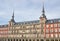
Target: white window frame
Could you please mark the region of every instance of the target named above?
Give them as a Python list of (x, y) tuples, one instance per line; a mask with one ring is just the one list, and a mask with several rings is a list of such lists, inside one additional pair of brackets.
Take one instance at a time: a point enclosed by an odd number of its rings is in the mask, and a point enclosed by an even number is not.
[(50, 27), (53, 27), (53, 24), (51, 24)]
[(54, 24), (54, 27), (57, 27), (57, 24)]
[(52, 39), (54, 37), (52, 33), (51, 35)]
[(58, 34), (55, 34), (56, 39), (58, 36)]
[(47, 29), (49, 26), (50, 25), (46, 25)]
[(59, 22), (58, 27), (60, 27), (60, 23)]
[(57, 28), (56, 30), (55, 28), (55, 32), (58, 32)]

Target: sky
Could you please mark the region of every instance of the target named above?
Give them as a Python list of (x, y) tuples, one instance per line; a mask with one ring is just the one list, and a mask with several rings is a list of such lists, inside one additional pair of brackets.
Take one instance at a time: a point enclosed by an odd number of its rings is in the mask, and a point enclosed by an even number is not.
[(5, 24), (9, 24), (8, 23), (10, 20), (12, 16), (12, 15), (14, 11), (14, 14), (15, 18), (14, 18), (16, 22), (20, 22), (27, 21), (39, 20), (40, 15), (41, 17), (42, 11), (43, 1), (44, 1), (45, 14), (47, 18), (47, 19), (51, 19), (60, 18), (60, 0), (4, 0), (0, 0), (0, 25), (3, 24), (1, 25)]

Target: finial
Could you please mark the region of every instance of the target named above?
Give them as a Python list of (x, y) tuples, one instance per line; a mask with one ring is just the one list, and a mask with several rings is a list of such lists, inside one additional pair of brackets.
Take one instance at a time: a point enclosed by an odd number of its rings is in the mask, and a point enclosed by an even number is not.
[(12, 19), (14, 19), (14, 10), (13, 12)]
[(15, 22), (14, 17), (14, 10), (13, 13), (11, 21), (14, 22)]
[(43, 15), (45, 12), (44, 7), (44, 3), (43, 1), (43, 6), (42, 11)]
[(42, 13), (42, 17), (46, 18), (45, 13), (44, 6), (44, 2), (43, 2)]

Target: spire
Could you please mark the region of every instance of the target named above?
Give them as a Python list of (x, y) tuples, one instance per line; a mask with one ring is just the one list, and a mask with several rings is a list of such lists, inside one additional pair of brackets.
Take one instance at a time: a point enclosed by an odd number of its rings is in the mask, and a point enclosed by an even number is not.
[(14, 10), (13, 13), (11, 21), (14, 22), (15, 22), (14, 17)]
[(44, 3), (43, 3), (42, 14), (45, 14), (44, 5)]
[(12, 18), (14, 21), (14, 10), (13, 12)]
[(44, 2), (43, 2), (42, 13), (42, 17), (46, 18), (45, 13), (44, 6)]
[(45, 12), (44, 3), (43, 1), (42, 12), (42, 13), (41, 17), (46, 18)]

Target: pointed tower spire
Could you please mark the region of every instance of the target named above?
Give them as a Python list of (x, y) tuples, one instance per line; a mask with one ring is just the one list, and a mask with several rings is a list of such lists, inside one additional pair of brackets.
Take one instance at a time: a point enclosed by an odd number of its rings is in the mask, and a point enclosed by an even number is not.
[(14, 10), (12, 16), (12, 17), (10, 21), (9, 22), (9, 26), (13, 26), (15, 24), (14, 15)]
[(12, 18), (14, 21), (14, 10), (13, 12)]
[(44, 18), (45, 19), (47, 20), (45, 13), (44, 3), (43, 1), (42, 12), (42, 16), (41, 14), (40, 19)]
[(14, 17), (14, 10), (13, 13), (11, 21), (14, 22), (15, 22)]
[(42, 17), (46, 18), (45, 13), (44, 2), (43, 2), (42, 13)]
[(45, 14), (44, 5), (44, 3), (43, 3), (42, 14)]

